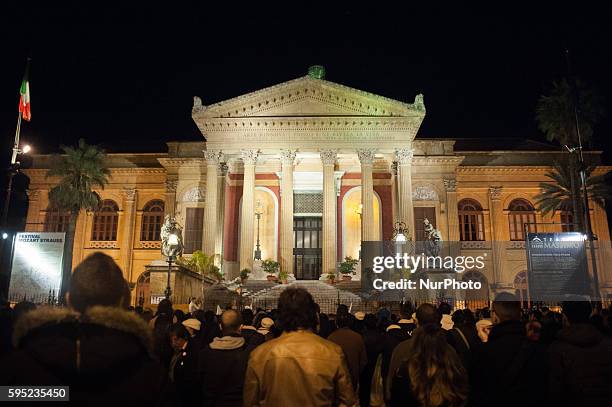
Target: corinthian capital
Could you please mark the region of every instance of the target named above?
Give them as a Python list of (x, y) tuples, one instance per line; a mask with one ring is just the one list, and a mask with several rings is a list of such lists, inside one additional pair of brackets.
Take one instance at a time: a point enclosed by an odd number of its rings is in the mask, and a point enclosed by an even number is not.
[(129, 202), (133, 202), (136, 200), (136, 196), (137, 192), (136, 188), (130, 187), (124, 187), (122, 191), (125, 200)]
[(241, 150), (241, 156), (242, 160), (245, 165), (247, 164), (252, 165), (256, 164), (258, 156), (259, 156), (259, 150), (255, 149), (244, 149), (246, 150)]
[(455, 192), (456, 190), (456, 180), (454, 179), (443, 179), (445, 190), (449, 192)]
[(489, 195), (491, 199), (492, 200), (497, 201), (501, 199), (502, 189), (502, 187), (500, 186), (491, 186), (489, 189)]
[(372, 148), (365, 148), (361, 149), (357, 149), (357, 153), (359, 160), (362, 165), (365, 164), (373, 164), (375, 157), (376, 149)]
[(176, 180), (166, 180), (165, 183), (166, 191), (169, 192), (176, 192), (178, 181)]
[(334, 165), (336, 161), (337, 155), (337, 150), (335, 149), (322, 149), (321, 151), (320, 149), (320, 154), (321, 160), (324, 165)]
[(220, 150), (205, 150), (204, 153), (204, 157), (207, 162), (208, 165), (217, 165), (221, 162), (222, 158), (222, 154)]
[(395, 150), (396, 160), (401, 164), (410, 164), (413, 158), (414, 154), (414, 150), (409, 148), (402, 148), (404, 149), (399, 149)]
[(281, 163), (284, 165), (293, 165), (296, 157), (296, 150), (286, 149), (281, 149), (280, 154), (281, 159)]

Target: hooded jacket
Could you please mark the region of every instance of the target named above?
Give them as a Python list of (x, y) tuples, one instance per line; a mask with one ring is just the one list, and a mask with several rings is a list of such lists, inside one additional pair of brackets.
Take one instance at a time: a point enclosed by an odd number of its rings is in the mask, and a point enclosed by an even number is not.
[(574, 324), (559, 331), (557, 335), (557, 340), (553, 342), (549, 350), (551, 367), (550, 382), (551, 400), (555, 406), (600, 406), (609, 404), (612, 399), (612, 339), (603, 335), (593, 326), (589, 324)]
[(4, 384), (17, 385), (59, 385), (70, 386), (69, 400), (90, 405), (107, 405), (117, 403), (156, 404), (163, 376), (159, 363), (151, 357), (153, 342), (151, 332), (147, 325), (139, 316), (116, 307), (93, 306), (82, 315), (67, 308), (40, 308), (23, 315), (16, 324), (13, 334), (13, 343), (16, 350), (5, 364)]
[(237, 334), (216, 338), (200, 352), (199, 361), (200, 382), (202, 390), (203, 406), (242, 406), (242, 400), (245, 374), (250, 350), (242, 336)]

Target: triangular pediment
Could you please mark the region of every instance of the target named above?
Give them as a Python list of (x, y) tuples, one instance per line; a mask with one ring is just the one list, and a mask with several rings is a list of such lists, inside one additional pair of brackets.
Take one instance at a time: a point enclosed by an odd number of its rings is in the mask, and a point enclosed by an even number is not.
[(266, 88), (208, 106), (202, 105), (198, 97), (194, 101), (193, 116), (195, 121), (224, 118), (269, 117), (310, 117), (333, 116), (364, 116), (381, 117), (424, 116), (425, 109), (421, 95), (417, 96), (414, 103), (410, 104), (359, 90), (325, 80), (305, 76), (297, 79)]

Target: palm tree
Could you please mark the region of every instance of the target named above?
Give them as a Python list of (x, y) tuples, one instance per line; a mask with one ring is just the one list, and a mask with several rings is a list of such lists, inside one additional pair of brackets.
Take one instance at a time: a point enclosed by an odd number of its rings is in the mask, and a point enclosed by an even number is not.
[(46, 177), (60, 177), (59, 183), (49, 191), (49, 200), (51, 205), (61, 210), (68, 211), (70, 215), (67, 227), (64, 249), (64, 257), (60, 301), (65, 301), (65, 295), (68, 290), (71, 273), (74, 241), (77, 218), (81, 210), (93, 210), (97, 208), (100, 202), (100, 198), (93, 188), (103, 189), (108, 182), (110, 172), (104, 163), (106, 156), (104, 151), (96, 146), (87, 144), (84, 140), (80, 138), (77, 147), (62, 146), (63, 154), (57, 156), (48, 172)]
[[(554, 82), (552, 91), (549, 96), (541, 95), (536, 108), (536, 118), (539, 128), (546, 136), (549, 141), (555, 141), (564, 146), (571, 148), (579, 146), (579, 140), (576, 125), (576, 112), (580, 130), (581, 142), (589, 145), (592, 138), (594, 126), (604, 113), (599, 98), (595, 92), (588, 88), (581, 81), (576, 81), (574, 90), (566, 78), (558, 82)], [(562, 173), (558, 171), (556, 175), (562, 175), (567, 188), (569, 200), (562, 204), (566, 207), (556, 209), (570, 210), (582, 231), (582, 218), (580, 209), (582, 205), (580, 201), (580, 185), (577, 174), (578, 162), (576, 154), (570, 154), (567, 167)], [(549, 191), (551, 198), (560, 191)], [(556, 207), (557, 203), (554, 200), (548, 203)]]
[[(553, 182), (544, 182), (540, 183), (541, 193), (535, 196), (536, 201), (536, 205), (543, 215), (550, 213), (554, 216), (557, 211), (568, 211), (573, 213), (573, 218), (575, 222), (581, 225), (582, 218), (573, 211), (573, 203), (576, 192), (578, 195), (575, 200), (579, 206), (578, 211), (582, 210), (581, 201), (580, 196), (581, 192), (580, 188), (572, 188), (571, 173), (569, 166), (554, 162), (553, 169), (545, 174)], [(590, 166), (585, 169), (587, 180), (587, 190), (590, 200), (603, 208), (606, 200), (612, 199), (612, 187), (609, 182), (610, 172), (596, 176), (591, 175), (596, 166)]]

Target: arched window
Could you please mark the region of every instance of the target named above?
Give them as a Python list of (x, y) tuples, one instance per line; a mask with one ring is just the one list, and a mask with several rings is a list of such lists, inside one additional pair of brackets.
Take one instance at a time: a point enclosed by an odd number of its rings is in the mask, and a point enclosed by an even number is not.
[(53, 208), (49, 207), (47, 211), (45, 219), (44, 230), (46, 232), (66, 232), (70, 218), (70, 212), (65, 210), (61, 210), (57, 208)]
[(562, 232), (571, 232), (575, 231), (574, 218), (573, 213), (569, 211), (562, 211), (560, 214), (560, 218), (561, 222)]
[(460, 229), (460, 237), (461, 241), (484, 241), (484, 232), (483, 213), (481, 205), (476, 201), (472, 199), (463, 199), (458, 204), (458, 210)]
[(164, 217), (164, 202), (160, 200), (151, 200), (143, 207), (141, 232), (140, 241), (160, 241), (160, 233)]
[(510, 239), (514, 241), (525, 240), (525, 228), (527, 228), (529, 232), (537, 232), (535, 221), (535, 210), (531, 203), (523, 199), (515, 199), (510, 204), (508, 209), (509, 211), (509, 221)]
[(118, 219), (118, 205), (112, 200), (103, 200), (100, 205), (99, 209), (94, 214), (92, 233), (92, 241), (116, 241), (117, 237)]

